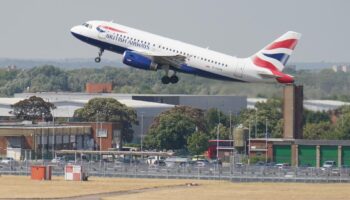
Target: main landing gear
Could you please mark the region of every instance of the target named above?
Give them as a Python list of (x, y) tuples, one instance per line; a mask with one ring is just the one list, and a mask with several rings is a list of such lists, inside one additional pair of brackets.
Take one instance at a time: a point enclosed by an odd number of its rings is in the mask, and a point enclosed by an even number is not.
[(98, 57), (95, 58), (95, 62), (98, 63), (101, 61), (101, 57), (104, 51), (105, 50), (101, 48), (98, 54)]
[(178, 76), (176, 76), (176, 72), (175, 71), (173, 75), (169, 77), (168, 75), (168, 71), (170, 70), (166, 69), (166, 75), (162, 77), (161, 81), (162, 81), (163, 84), (170, 84), (168, 83), (176, 84), (179, 80)]

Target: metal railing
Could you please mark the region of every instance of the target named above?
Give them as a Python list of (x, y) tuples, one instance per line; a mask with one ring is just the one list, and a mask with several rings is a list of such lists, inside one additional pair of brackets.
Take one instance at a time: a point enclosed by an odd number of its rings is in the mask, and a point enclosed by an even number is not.
[[(282, 168), (271, 166), (235, 166), (229, 165), (222, 166), (213, 164), (205, 166), (199, 166), (187, 164), (183, 165), (178, 165), (170, 167), (164, 166), (150, 165), (142, 163), (124, 163), (102, 162), (77, 162), (71, 164), (77, 164), (82, 165), (86, 172), (89, 176), (112, 177), (148, 178), (181, 179), (200, 179), (223, 180), (227, 180), (241, 182), (313, 182), (350, 182), (350, 169), (346, 168), (331, 168), (327, 169), (323, 168), (304, 167), (288, 167)], [(22, 175), (31, 176), (31, 165), (51, 165), (53, 175), (64, 176), (64, 166), (69, 163), (58, 163), (22, 161), (24, 162), (11, 162), (7, 164), (0, 164), (0, 174), (5, 175)]]

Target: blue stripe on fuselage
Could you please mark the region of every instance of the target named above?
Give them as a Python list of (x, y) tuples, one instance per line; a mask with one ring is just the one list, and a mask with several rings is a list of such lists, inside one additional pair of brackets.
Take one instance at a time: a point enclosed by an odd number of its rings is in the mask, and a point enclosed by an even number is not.
[[(237, 79), (231, 78), (224, 76), (216, 74), (203, 70), (183, 64), (180, 68), (172, 67), (170, 68), (172, 69), (179, 72), (196, 75), (204, 77), (213, 79), (229, 81), (244, 82), (244, 81)], [(73, 35), (80, 40), (94, 46), (117, 53), (121, 54), (125, 53), (123, 52), (129, 49), (113, 44), (98, 40), (91, 38), (78, 34), (72, 32)]]

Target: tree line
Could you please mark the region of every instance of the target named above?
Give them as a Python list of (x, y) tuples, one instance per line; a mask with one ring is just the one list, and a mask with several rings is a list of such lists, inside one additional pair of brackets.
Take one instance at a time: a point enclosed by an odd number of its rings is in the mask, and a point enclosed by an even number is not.
[[(98, 83), (105, 82), (112, 82), (115, 86), (113, 92), (123, 93), (178, 94), (232, 95), (241, 95), (251, 97), (280, 98), (282, 94), (282, 87), (278, 85), (252, 84), (241, 83), (212, 80), (191, 75), (181, 74), (179, 83), (167, 85), (163, 85), (160, 80), (165, 73), (161, 70), (157, 72), (140, 70), (132, 68), (126, 68), (106, 67), (90, 69), (86, 68), (67, 70), (52, 66), (41, 66), (28, 69), (21, 69), (8, 71), (7, 69), (0, 69), (0, 96), (11, 96), (15, 93), (28, 92), (53, 92), (51, 91), (84, 92), (86, 82), (94, 82)], [(350, 95), (348, 92), (350, 88), (350, 73), (346, 72), (334, 72), (328, 68), (320, 71), (309, 71), (305, 70), (295, 71), (288, 71), (297, 78), (295, 83), (304, 85), (305, 98), (310, 99), (331, 99), (349, 101)]]

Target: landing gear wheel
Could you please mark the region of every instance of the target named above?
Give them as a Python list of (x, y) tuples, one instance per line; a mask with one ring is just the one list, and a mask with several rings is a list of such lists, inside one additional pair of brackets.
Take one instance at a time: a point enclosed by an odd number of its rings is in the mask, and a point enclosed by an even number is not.
[(163, 76), (161, 80), (163, 84), (169, 84), (170, 82), (170, 78), (167, 76)]
[(100, 57), (96, 57), (95, 60), (96, 63), (100, 63), (101, 59)]
[(99, 52), (98, 53), (98, 57), (95, 58), (95, 62), (98, 63), (101, 61), (101, 56), (103, 55), (104, 49), (101, 48)]
[(178, 76), (174, 75), (170, 77), (170, 81), (172, 84), (176, 84), (179, 80)]

